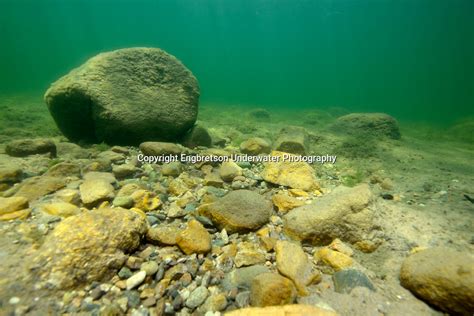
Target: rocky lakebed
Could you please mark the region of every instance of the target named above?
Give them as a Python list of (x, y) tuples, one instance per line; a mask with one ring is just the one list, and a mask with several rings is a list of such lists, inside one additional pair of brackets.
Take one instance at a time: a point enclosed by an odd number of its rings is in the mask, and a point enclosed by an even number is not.
[[(131, 315), (135, 316), (194, 315), (472, 315), (474, 311), (474, 229), (472, 140), (459, 139), (456, 133), (473, 125), (465, 124), (442, 131), (397, 122), (395, 118), (383, 113), (351, 113), (343, 108), (280, 110), (234, 105), (205, 104), (197, 111), (199, 92), (195, 78), (172, 57), (146, 50), (114, 58), (117, 69), (123, 69), (121, 59), (138, 66), (112, 72), (113, 81), (100, 80), (107, 69), (101, 55), (54, 83), (44, 98), (61, 133), (49, 122), (27, 135), (28, 123), (18, 130), (12, 125), (2, 133), (0, 149), (0, 315)], [(335, 155), (335, 163), (275, 160), (268, 161), (235, 161), (229, 159), (195, 162), (145, 163), (139, 156), (182, 156), (230, 157), (237, 155), (264, 157)], [(166, 102), (155, 111), (129, 111), (142, 102), (141, 95), (148, 101), (155, 97)], [(127, 81), (129, 69), (157, 71)], [(37, 115), (31, 122), (42, 122), (43, 114), (24, 111), (18, 121)], [(2, 109), (13, 109), (17, 99), (3, 100)], [(141, 60), (156, 62), (160, 67), (141, 67)], [(159, 96), (142, 87), (160, 85)], [(179, 99), (186, 106), (176, 107), (171, 97)], [(127, 86), (131, 94), (117, 93)], [(138, 127), (133, 117), (141, 119)]]

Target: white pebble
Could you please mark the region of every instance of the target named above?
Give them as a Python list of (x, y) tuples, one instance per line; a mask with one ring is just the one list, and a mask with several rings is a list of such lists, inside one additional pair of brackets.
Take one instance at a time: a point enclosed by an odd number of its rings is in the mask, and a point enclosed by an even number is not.
[(146, 272), (144, 271), (139, 271), (139, 272), (127, 279), (126, 283), (127, 287), (127, 290), (130, 290), (138, 286), (145, 280), (146, 276)]
[(10, 297), (9, 304), (14, 305), (18, 304), (20, 302), (20, 298), (16, 297), (12, 297), (11, 299)]

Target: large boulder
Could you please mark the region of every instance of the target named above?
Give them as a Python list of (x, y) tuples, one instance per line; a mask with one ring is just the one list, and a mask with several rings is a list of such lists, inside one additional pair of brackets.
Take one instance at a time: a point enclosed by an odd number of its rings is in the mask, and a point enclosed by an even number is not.
[(157, 48), (128, 48), (99, 54), (57, 81), (46, 91), (45, 100), (51, 113), (59, 128), (71, 141), (92, 143), (101, 142), (116, 144), (137, 145), (143, 141), (152, 140), (175, 141), (181, 138), (195, 123), (198, 110), (199, 89), (197, 80), (183, 64), (173, 56)]
[(439, 247), (424, 250), (411, 255), (403, 262), (400, 273), (400, 278), (401, 284), (423, 300), (450, 314), (463, 315), (472, 315), (474, 311), (474, 257), (470, 254), (461, 252), (448, 248)]
[(112, 276), (124, 263), (127, 257), (124, 253), (129, 253), (139, 246), (141, 237), (145, 234), (147, 228), (146, 219), (136, 212), (119, 208), (103, 209), (86, 212), (64, 219), (45, 240), (33, 262), (31, 268), (33, 276), (45, 281), (48, 287), (63, 289), (70, 288), (96, 281)]
[(292, 210), (283, 217), (285, 232), (294, 238), (312, 243), (315, 245), (326, 245), (336, 238), (353, 243), (371, 239), (373, 236), (372, 231), (377, 227), (374, 221), (374, 213), (370, 206), (373, 200), (373, 196), (367, 184), (362, 184), (352, 188), (341, 186), (336, 188), (330, 193), (318, 199), (311, 204), (299, 207)]
[(366, 134), (378, 137), (386, 137), (394, 139), (400, 139), (401, 136), (397, 120), (388, 114), (380, 113), (352, 113), (339, 117), (333, 125), (334, 130), (351, 134)]

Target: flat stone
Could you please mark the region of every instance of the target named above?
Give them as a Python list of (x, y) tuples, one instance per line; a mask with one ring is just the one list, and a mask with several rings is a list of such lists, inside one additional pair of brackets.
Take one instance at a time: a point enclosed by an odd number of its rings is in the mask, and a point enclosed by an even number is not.
[(90, 172), (85, 173), (83, 177), (84, 180), (102, 180), (107, 182), (111, 184), (113, 184), (116, 182), (116, 178), (115, 177), (112, 173), (108, 172), (92, 171), (88, 171)]
[(265, 167), (262, 173), (262, 176), (265, 181), (275, 184), (285, 186), (296, 189), (299, 189), (307, 191), (311, 191), (319, 189), (319, 185), (316, 179), (314, 170), (308, 163), (301, 161), (288, 161), (284, 159), (284, 157), (291, 154), (276, 151), (272, 151), (271, 156), (279, 157), (279, 161), (275, 162), (269, 162), (265, 163)]
[(115, 195), (114, 192), (114, 188), (108, 181), (101, 179), (94, 180), (90, 179), (84, 181), (80, 186), (80, 193), (82, 202), (86, 205), (91, 206), (97, 205), (99, 203), (105, 201), (109, 201), (113, 199)]
[(147, 276), (150, 276), (155, 275), (159, 268), (159, 266), (157, 262), (155, 261), (147, 261), (149, 262), (145, 262), (140, 266), (140, 270), (145, 271)]
[(358, 270), (352, 269), (346, 269), (334, 273), (332, 278), (334, 283), (335, 291), (339, 293), (349, 293), (356, 287), (365, 287), (375, 292), (375, 288), (369, 278), (365, 274)]
[(268, 222), (272, 212), (272, 204), (262, 196), (255, 192), (247, 190), (237, 190), (229, 193), (225, 196), (212, 203), (201, 205), (198, 209), (199, 214), (203, 215), (211, 219), (218, 227), (221, 230), (225, 228), (228, 233), (245, 232), (256, 230)]
[(359, 133), (363, 133), (376, 136), (388, 137), (394, 139), (400, 139), (401, 136), (398, 123), (396, 119), (384, 113), (352, 113), (339, 117), (332, 126), (333, 130), (350, 134)]
[(81, 211), (78, 206), (70, 203), (64, 202), (51, 202), (53, 203), (49, 203), (41, 205), (42, 210), (48, 214), (50, 215), (63, 217), (67, 217), (79, 214)]
[(181, 162), (177, 161), (173, 161), (175, 162), (166, 163), (162, 165), (161, 171), (162, 175), (167, 176), (173, 176), (175, 177), (180, 175), (182, 171), (183, 168)]
[(56, 177), (69, 177), (74, 176), (79, 177), (81, 172), (81, 170), (80, 166), (74, 163), (65, 162), (61, 162), (61, 163), (56, 164), (50, 168), (48, 170), (45, 174), (46, 175)]
[(252, 307), (231, 311), (225, 314), (228, 316), (260, 316), (264, 315), (281, 316), (335, 316), (339, 315), (335, 312), (309, 305), (297, 304), (292, 305), (277, 306), (257, 307)]
[(400, 277), (401, 285), (408, 289), (418, 297), (428, 303), (437, 307), (450, 314), (471, 315), (474, 310), (474, 258), (469, 251), (463, 252), (444, 247), (437, 247), (424, 250), (411, 255), (404, 260), (400, 272)]
[(14, 195), (15, 196), (21, 196), (27, 198), (31, 202), (37, 199), (46, 195), (54, 192), (64, 187), (65, 187), (66, 183), (65, 179), (57, 177), (45, 176), (35, 176), (27, 179), (20, 183), (18, 189)]
[(133, 175), (137, 172), (137, 168), (134, 165), (130, 164), (123, 164), (121, 165), (113, 166), (112, 171), (115, 177), (121, 179), (129, 177), (133, 177)]
[(335, 271), (339, 271), (347, 268), (353, 265), (353, 259), (345, 254), (337, 251), (332, 250), (326, 247), (322, 247), (317, 253), (315, 257), (316, 257), (323, 262), (328, 265), (332, 267)]
[(152, 156), (171, 155), (179, 155), (187, 150), (184, 147), (178, 144), (166, 142), (145, 142), (140, 144), (139, 148), (144, 155)]
[(272, 196), (272, 201), (275, 207), (277, 207), (278, 211), (284, 213), (288, 212), (290, 210), (300, 206), (305, 205), (305, 202), (301, 200), (296, 199), (296, 198), (285, 193), (277, 193)]
[(252, 265), (261, 264), (266, 261), (265, 256), (265, 252), (261, 249), (255, 244), (251, 242), (242, 242), (237, 245), (238, 249), (234, 260), (236, 267), (248, 266)]
[(27, 199), (23, 197), (11, 197), (3, 198), (5, 197), (0, 197), (0, 215), (11, 213), (25, 209), (29, 208), (29, 204), (28, 199)]
[(252, 306), (259, 307), (290, 304), (293, 303), (296, 297), (296, 290), (292, 281), (275, 273), (265, 273), (259, 275), (252, 280), (250, 300)]
[(177, 240), (181, 230), (177, 227), (168, 225), (159, 225), (161, 226), (149, 228), (146, 235), (147, 241), (153, 244), (162, 245), (177, 245)]
[(20, 140), (14, 140), (8, 143), (5, 148), (5, 152), (9, 155), (15, 157), (25, 157), (31, 155), (38, 154), (42, 154), (49, 153), (51, 157), (56, 157), (57, 152), (56, 149), (56, 145), (51, 140), (41, 139), (22, 139)]

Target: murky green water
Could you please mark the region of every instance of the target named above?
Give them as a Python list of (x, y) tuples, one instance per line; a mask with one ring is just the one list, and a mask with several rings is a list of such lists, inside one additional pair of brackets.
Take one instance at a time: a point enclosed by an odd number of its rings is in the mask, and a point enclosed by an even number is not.
[(402, 120), (419, 120), (447, 123), (473, 115), (474, 105), (474, 0), (235, 0), (231, 1), (191, 0), (166, 1), (82, 0), (0, 0), (0, 30), (2, 41), (0, 52), (0, 94), (19, 94), (32, 93), (40, 97), (51, 82), (99, 52), (125, 47), (138, 46), (160, 47), (181, 59), (195, 74), (201, 85), (201, 103), (241, 104), (268, 107), (316, 107), (341, 106), (353, 111), (379, 111), (391, 114)]

